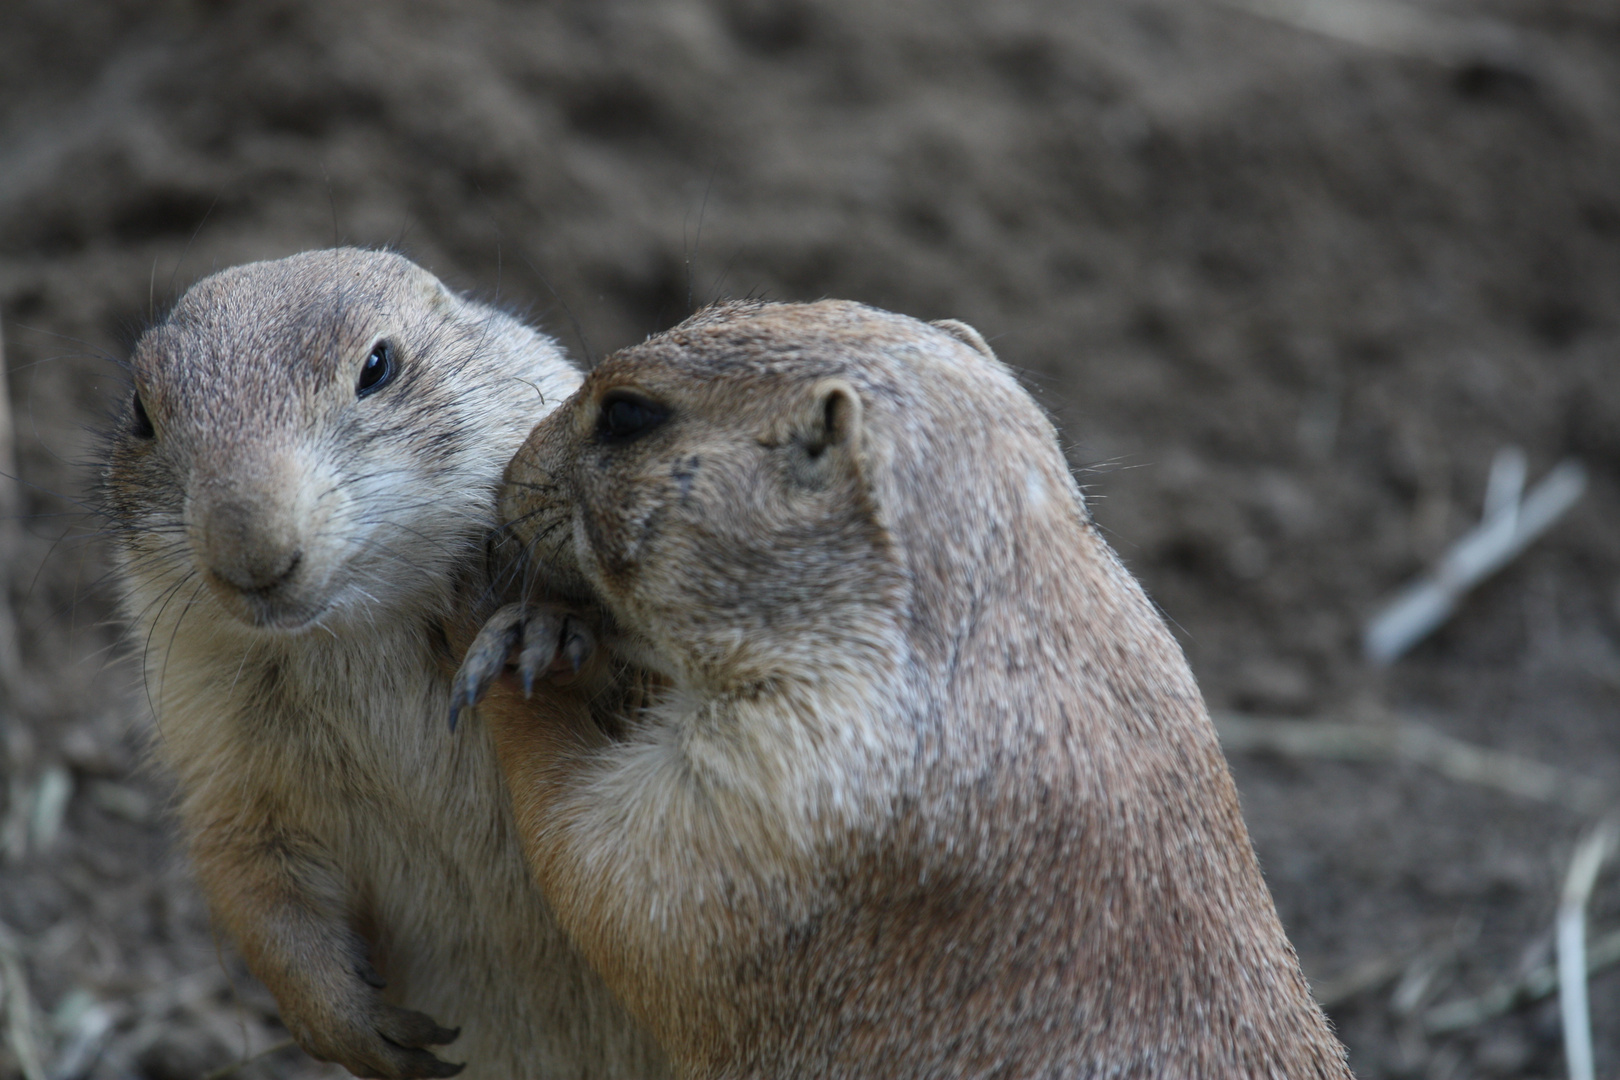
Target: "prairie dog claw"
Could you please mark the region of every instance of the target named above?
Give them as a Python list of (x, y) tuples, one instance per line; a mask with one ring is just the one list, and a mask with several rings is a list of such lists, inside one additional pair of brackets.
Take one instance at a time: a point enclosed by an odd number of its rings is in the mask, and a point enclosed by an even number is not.
[(538, 605), (510, 604), (498, 610), (483, 627), (469, 649), (452, 686), (450, 726), (454, 730), (460, 710), (476, 705), (509, 665), (515, 667), (526, 697), (532, 693), (536, 681), (546, 676), (566, 681), (576, 674), (596, 649), (595, 634), (582, 618), (563, 609)]
[(369, 992), (363, 992), (327, 1012), (319, 1025), (300, 1020), (296, 1015), (287, 1016), (288, 1026), (304, 1049), (317, 1059), (338, 1062), (357, 1076), (390, 1080), (419, 1080), (423, 1078), (448, 1078), (459, 1074), (466, 1065), (443, 1061), (430, 1048), (454, 1042), (460, 1030), (442, 1027), (425, 1014), (385, 1003)]
[(452, 684), (450, 705), (449, 726), (454, 732), (460, 711), (476, 705), (504, 669), (508, 655), (519, 639), (520, 629), (528, 611), (523, 604), (512, 604), (501, 608), (487, 621), (472, 643)]

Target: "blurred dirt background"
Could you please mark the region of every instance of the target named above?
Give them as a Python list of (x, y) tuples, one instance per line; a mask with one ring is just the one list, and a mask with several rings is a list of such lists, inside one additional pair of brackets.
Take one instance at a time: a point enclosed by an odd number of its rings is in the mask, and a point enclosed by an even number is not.
[[(1058, 419), (1099, 518), (1172, 620), (1216, 710), (1360, 723), (1413, 722), (1606, 784), (1620, 785), (1620, 10), (1602, 0), (721, 0), (498, 2), (11, 0), (0, 7), (0, 308), (20, 483), (0, 530), (0, 995), (0, 1076), (198, 1078), (280, 1042), (272, 1004), (210, 932), (165, 815), (165, 780), (140, 764), (149, 718), (119, 636), (92, 509), (97, 429), (127, 389), (116, 363), (154, 314), (210, 269), (339, 242), (396, 245), (455, 285), (524, 311), (583, 356), (634, 341), (717, 295), (853, 298), (925, 318), (960, 317), (981, 329)], [(1284, 920), (1363, 1078), (1563, 1075), (1555, 996), (1446, 1033), (1434, 1011), (1520, 981), (1550, 960), (1558, 882), (1590, 814), (1457, 781), (1417, 765), (1240, 752), (1233, 758), (1254, 835)], [(1532, 480), (1567, 455), (1584, 461), (1592, 483), (1580, 506), (1411, 655), (1382, 673), (1360, 660), (1359, 630), (1377, 603), (1477, 520), (1492, 453), (1507, 443), (1526, 448)], [(1620, 1071), (1620, 969), (1592, 980), (1599, 1076)], [(239, 1068), (241, 1077), (331, 1075), (286, 1048)], [(1590, 933), (1620, 929), (1620, 880), (1599, 881)]]

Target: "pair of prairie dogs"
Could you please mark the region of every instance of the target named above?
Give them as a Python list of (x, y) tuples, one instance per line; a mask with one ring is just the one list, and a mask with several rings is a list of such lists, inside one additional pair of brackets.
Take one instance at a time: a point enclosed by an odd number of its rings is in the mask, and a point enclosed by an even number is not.
[[(1147, 600), (1092, 527), (1045, 417), (970, 327), (919, 322), (850, 303), (720, 305), (603, 362), (582, 381), (549, 341), (390, 254), (344, 250), (237, 268), (196, 285), (135, 350), (133, 399), (106, 473), (106, 505), (121, 533), (130, 611), (149, 642), (148, 674), (200, 881), (303, 1046), (364, 1076), (451, 1075), (434, 1050), (453, 1039), (470, 1075), (763, 1077), (1348, 1076), (1343, 1054), (1310, 996), (1261, 879), (1223, 760), (1186, 663)], [(522, 542), (515, 562), (485, 538), (503, 527)], [(444, 715), (489, 691), (453, 735)]]

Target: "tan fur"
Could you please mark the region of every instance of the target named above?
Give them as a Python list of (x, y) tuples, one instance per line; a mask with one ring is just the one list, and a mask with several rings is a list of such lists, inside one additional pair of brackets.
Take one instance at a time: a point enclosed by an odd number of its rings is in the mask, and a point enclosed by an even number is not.
[[(448, 1075), (427, 1048), (450, 1036), (427, 1018), (462, 1029), (446, 1056), (466, 1063), (469, 1078), (661, 1076), (661, 1058), (563, 936), (524, 867), (488, 734), (473, 721), (453, 737), (447, 727), (450, 663), (443, 622), (487, 598), (483, 548), (502, 471), (532, 423), (579, 385), (579, 376), (551, 341), (498, 311), (453, 295), (431, 275), (395, 254), (342, 249), (237, 267), (199, 282), (136, 347), (132, 375), (156, 435), (142, 438), (131, 406), (112, 445), (103, 495), (118, 537), (126, 599), (161, 734), (161, 755), (177, 775), (192, 858), (217, 920), (279, 1001), (284, 1021), (305, 1050), (367, 1076)], [(389, 341), (398, 374), (370, 397), (356, 397), (357, 376), (376, 342)]]
[[(540, 423), (512, 465), (502, 505), (546, 575), (541, 602), (600, 607), (606, 653), (538, 705), (497, 689), (487, 710), (531, 864), (569, 934), (687, 1077), (1348, 1077), (1344, 1055), (1311, 997), (1259, 873), (1228, 771), (1186, 662), (1158, 615), (1090, 522), (1046, 418), (970, 327), (928, 325), (852, 303), (723, 305), (603, 362), (571, 401)], [(661, 699), (615, 726), (597, 723), (625, 666), (647, 668), (669, 684)], [(668, 414), (631, 439), (604, 434), (604, 405), (628, 392)]]

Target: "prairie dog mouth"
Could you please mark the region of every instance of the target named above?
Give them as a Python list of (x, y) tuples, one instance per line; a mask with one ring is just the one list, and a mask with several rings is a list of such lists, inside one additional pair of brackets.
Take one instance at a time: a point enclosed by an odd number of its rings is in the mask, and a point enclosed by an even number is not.
[(307, 586), (283, 581), (262, 588), (242, 589), (222, 579), (210, 570), (203, 570), (205, 581), (224, 609), (239, 622), (253, 629), (277, 632), (293, 632), (305, 629), (333, 607), (336, 597), (335, 591), (330, 589), (312, 589)]

